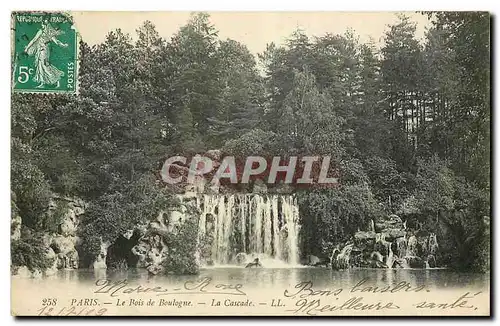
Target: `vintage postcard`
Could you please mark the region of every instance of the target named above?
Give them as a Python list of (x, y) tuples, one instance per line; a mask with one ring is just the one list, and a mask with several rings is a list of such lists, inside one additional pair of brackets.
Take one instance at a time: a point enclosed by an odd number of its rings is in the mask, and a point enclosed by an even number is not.
[(19, 316), (490, 316), (490, 13), (484, 12), (71, 12), (22, 11), (11, 14), (11, 313)]

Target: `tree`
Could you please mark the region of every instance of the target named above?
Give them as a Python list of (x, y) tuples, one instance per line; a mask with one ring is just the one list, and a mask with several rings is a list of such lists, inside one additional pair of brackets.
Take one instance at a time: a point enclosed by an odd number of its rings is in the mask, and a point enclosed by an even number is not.
[[(166, 82), (169, 86), (168, 93), (172, 107), (176, 110), (173, 119), (175, 123), (182, 121), (186, 128), (187, 116), (192, 116), (193, 125), (191, 127), (195, 134), (205, 134), (211, 125), (207, 118), (217, 116), (217, 110), (220, 106), (219, 96), (220, 92), (221, 68), (218, 53), (219, 42), (217, 38), (218, 31), (210, 24), (208, 14), (200, 13), (192, 15), (187, 25), (183, 26), (167, 45), (165, 55), (172, 66), (171, 73)], [(182, 134), (178, 134), (178, 139), (182, 138)]]
[(374, 44), (370, 43), (361, 45), (360, 49), (359, 70), (359, 90), (358, 99), (353, 107), (353, 111), (352, 128), (354, 132), (354, 143), (351, 150), (352, 155), (363, 158), (368, 158), (376, 156), (384, 157), (388, 157), (389, 153), (388, 142), (390, 136), (389, 129), (391, 122), (387, 120), (384, 114), (384, 109), (381, 89), (380, 62), (378, 58)]
[[(210, 132), (217, 139), (229, 139), (239, 136), (251, 130), (257, 126), (262, 119), (264, 113), (263, 104), (264, 103), (262, 78), (258, 74), (255, 60), (253, 56), (245, 46), (233, 40), (222, 41), (218, 50), (218, 54), (221, 66), (225, 68), (221, 72), (221, 78), (220, 107), (216, 116), (207, 118), (212, 124)], [(215, 142), (221, 144), (219, 140)]]
[(278, 117), (278, 131), (282, 138), (279, 142), (286, 144), (291, 152), (306, 154), (329, 154), (338, 159), (341, 157), (342, 151), (341, 144), (342, 138), (341, 131), (343, 120), (337, 117), (335, 113), (331, 108), (333, 102), (329, 95), (319, 91), (316, 86), (315, 79), (313, 75), (307, 71), (304, 72), (294, 71), (292, 88), (285, 98), (282, 106), (281, 113)]
[(430, 15), (435, 18), (434, 24), (436, 29), (440, 31), (443, 38), (443, 42), (451, 52), (447, 67), (451, 68), (451, 74), (445, 76), (444, 84), (451, 84), (450, 80), (456, 80), (452, 87), (448, 87), (444, 93), (449, 103), (444, 109), (448, 108), (448, 127), (452, 129), (449, 145), (451, 151), (448, 155), (452, 160), (453, 167), (469, 180), (478, 180), (484, 188), (489, 189), (490, 105), (490, 15), (485, 12), (472, 12), (454, 13), (438, 12)]
[(416, 133), (416, 120), (418, 122), (416, 106), (419, 96), (417, 91), (420, 83), (420, 73), (422, 64), (421, 47), (415, 37), (416, 25), (411, 22), (407, 16), (399, 15), (400, 21), (396, 24), (390, 26), (390, 30), (386, 33), (384, 46), (381, 50), (382, 57), (381, 64), (381, 85), (386, 117), (392, 122), (390, 127), (391, 133), (390, 143), (391, 147), (391, 155), (398, 164), (407, 169), (414, 163), (414, 149), (417, 142)]

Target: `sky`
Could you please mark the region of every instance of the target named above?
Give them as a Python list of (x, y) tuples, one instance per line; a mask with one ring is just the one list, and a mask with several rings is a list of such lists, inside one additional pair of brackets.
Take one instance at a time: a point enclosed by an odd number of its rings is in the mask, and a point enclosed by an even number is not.
[[(342, 34), (349, 28), (353, 29), (360, 37), (360, 41), (365, 42), (372, 38), (376, 44), (381, 44), (388, 25), (398, 21), (397, 12), (209, 12), (211, 21), (219, 31), (219, 38), (223, 40), (230, 38), (245, 44), (253, 54), (262, 53), (266, 48), (266, 44), (273, 42), (277, 44), (282, 44), (292, 32), (298, 28), (303, 29), (308, 36), (322, 36), (327, 33), (336, 34)], [(190, 16), (190, 12), (87, 12), (72, 12), (76, 27), (83, 40), (91, 45), (103, 42), (107, 33), (118, 28), (135, 38), (135, 30), (146, 20), (150, 20), (155, 26), (161, 37), (169, 40), (178, 31), (180, 27), (186, 24)], [(420, 39), (424, 37), (425, 30), (430, 24), (426, 16), (411, 12), (405, 12), (417, 25), (416, 37)]]

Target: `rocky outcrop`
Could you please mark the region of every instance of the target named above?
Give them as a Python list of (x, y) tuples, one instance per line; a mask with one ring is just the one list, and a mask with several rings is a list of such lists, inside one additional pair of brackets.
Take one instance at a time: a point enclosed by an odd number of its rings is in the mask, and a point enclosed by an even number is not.
[(48, 245), (55, 255), (55, 266), (59, 269), (77, 269), (79, 265), (79, 257), (78, 252), (75, 247), (79, 240), (77, 236), (77, 230), (79, 223), (80, 217), (85, 211), (85, 204), (81, 199), (55, 196), (50, 202), (48, 214), (53, 216), (58, 215), (54, 220), (59, 220), (58, 228), (58, 232), (49, 236)]
[(266, 184), (260, 179), (256, 179), (253, 184), (253, 188), (252, 192), (254, 193), (261, 194), (265, 194), (268, 192), (268, 188)]
[(96, 270), (106, 269), (107, 267), (106, 261), (107, 255), (107, 251), (110, 244), (109, 242), (103, 242), (101, 239), (100, 249), (98, 254), (95, 259), (96, 260), (92, 263), (92, 267), (95, 271)]
[(58, 269), (77, 269), (79, 264), (79, 256), (75, 246), (77, 238), (73, 236), (56, 235), (52, 239), (50, 247), (54, 252), (56, 256)]
[(187, 192), (183, 195), (177, 195), (178, 204), (174, 208), (167, 211), (160, 212), (155, 220), (150, 222), (147, 226), (142, 226), (142, 236), (138, 239), (137, 244), (130, 250), (138, 258), (137, 267), (146, 268), (150, 274), (155, 275), (164, 272), (165, 263), (170, 249), (168, 245), (170, 236), (175, 236), (179, 231), (183, 224), (189, 219), (197, 217), (200, 213), (197, 207), (199, 199), (196, 195)]
[(436, 258), (438, 255), (438, 242), (434, 233), (426, 233), (408, 229), (403, 221), (397, 215), (391, 215), (386, 218), (373, 222), (372, 220), (368, 227), (369, 231), (359, 231), (355, 233), (351, 241), (346, 244), (337, 246), (333, 251), (331, 257), (331, 264), (333, 269), (344, 269), (354, 267), (391, 268), (426, 268), (439, 266)]
[(46, 258), (53, 261), (53, 263), (51, 267), (46, 270), (45, 271), (45, 275), (49, 276), (52, 275), (53, 275), (58, 271), (59, 263), (58, 257), (55, 252), (50, 246), (46, 251)]
[(307, 260), (307, 265), (312, 266), (320, 267), (321, 266), (328, 266), (329, 261), (328, 259), (320, 258), (314, 255), (308, 255)]
[(146, 236), (142, 237), (137, 245), (131, 251), (139, 257), (139, 263), (138, 267), (143, 267), (147, 269), (149, 273), (155, 275), (163, 271), (163, 264), (165, 260), (167, 255), (168, 249), (165, 243), (163, 236), (157, 233), (151, 232)]
[(22, 218), (18, 215), (16, 215), (12, 217), (11, 222), (11, 240), (14, 241), (18, 240), (21, 238), (21, 234)]
[[(79, 266), (79, 254), (75, 247), (78, 244), (79, 240), (76, 234), (79, 223), (80, 217), (85, 211), (85, 203), (81, 200), (77, 198), (60, 197), (56, 195), (49, 201), (49, 208), (47, 212), (48, 219), (56, 223), (53, 227), (57, 232), (43, 234), (43, 243), (45, 247), (45, 257), (54, 263), (54, 264), (45, 270), (36, 269), (31, 271), (25, 266), (13, 266), (13, 273), (20, 276), (38, 277), (43, 274), (48, 275), (53, 275), (60, 269), (77, 269)], [(22, 218), (17, 215), (12, 218), (11, 225), (11, 239), (15, 241), (21, 239), (21, 230)]]
[(57, 216), (52, 220), (60, 220), (57, 227), (58, 231), (57, 233), (65, 237), (70, 236), (75, 236), (76, 234), (80, 218), (80, 217), (85, 211), (85, 207), (86, 205), (81, 199), (75, 198), (62, 197), (54, 196), (49, 204), (49, 209), (47, 213), (50, 216)]

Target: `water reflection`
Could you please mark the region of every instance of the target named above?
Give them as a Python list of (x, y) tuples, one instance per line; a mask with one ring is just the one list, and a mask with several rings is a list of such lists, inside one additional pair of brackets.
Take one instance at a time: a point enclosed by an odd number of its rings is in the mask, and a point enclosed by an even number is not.
[(454, 272), (448, 270), (432, 269), (423, 270), (415, 269), (356, 269), (341, 271), (335, 271), (325, 268), (254, 268), (250, 269), (240, 268), (214, 268), (201, 270), (200, 275), (176, 275), (150, 276), (144, 269), (133, 269), (118, 271), (94, 270), (61, 270), (56, 274), (43, 279), (31, 281), (45, 283), (49, 278), (64, 288), (64, 284), (93, 283), (98, 279), (120, 280), (125, 279), (140, 283), (153, 283), (165, 286), (182, 283), (189, 280), (210, 277), (216, 282), (227, 283), (240, 283), (249, 288), (287, 288), (304, 281), (312, 281), (315, 287), (329, 288), (334, 287), (351, 287), (366, 277), (371, 285), (380, 287), (398, 283), (404, 281), (408, 282), (413, 286), (425, 285), (429, 288), (441, 289), (459, 287), (489, 288), (489, 274), (462, 273)]

